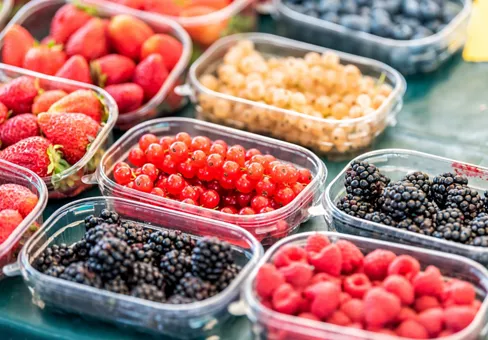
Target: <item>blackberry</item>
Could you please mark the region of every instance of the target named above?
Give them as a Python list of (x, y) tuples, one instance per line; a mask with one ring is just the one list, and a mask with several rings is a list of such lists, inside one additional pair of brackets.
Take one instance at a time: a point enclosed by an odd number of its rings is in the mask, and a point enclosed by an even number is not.
[(86, 231), (87, 231), (95, 227), (103, 222), (103, 219), (95, 216), (93, 215), (89, 215), (91, 216), (87, 216), (84, 220)]
[(146, 244), (139, 243), (135, 243), (130, 245), (132, 253), (133, 253), (135, 260), (135, 261), (147, 263), (153, 263), (156, 257), (156, 256), (155, 252), (149, 249)]
[(428, 202), (426, 194), (408, 182), (396, 182), (388, 185), (385, 189), (382, 195), (382, 201), (381, 210), (396, 220), (400, 221), (408, 217), (410, 217), (423, 214), (427, 209)]
[(166, 231), (157, 231), (151, 234), (148, 243), (148, 249), (152, 250), (160, 256), (164, 256), (168, 252), (173, 250), (177, 250), (180, 252), (185, 252), (190, 255), (195, 245), (195, 241), (188, 235), (181, 232), (182, 231), (174, 230), (169, 231), (165, 230)]
[(135, 297), (156, 302), (165, 302), (165, 296), (164, 291), (163, 291), (159, 288), (153, 285), (143, 283), (138, 285), (131, 291), (131, 295)]
[(337, 208), (352, 216), (363, 218), (368, 214), (374, 212), (374, 208), (372, 204), (368, 202), (362, 200), (360, 197), (351, 195), (352, 194), (348, 194), (341, 198), (337, 204)]
[(438, 211), (434, 217), (434, 221), (437, 228), (442, 227), (440, 226), (445, 226), (449, 229), (458, 229), (460, 230), (464, 223), (464, 215), (459, 209), (455, 208), (446, 208), (446, 209)]
[(100, 214), (100, 218), (104, 220), (106, 223), (111, 224), (118, 224), (120, 220), (120, 219), (119, 215), (115, 212), (111, 211), (107, 209), (103, 209)]
[(103, 289), (108, 290), (108, 291), (120, 294), (128, 295), (129, 293), (129, 288), (126, 282), (119, 276), (117, 276), (117, 277), (109, 281), (104, 284)]
[(430, 195), (431, 185), (432, 187), (432, 182), (430, 179), (428, 174), (418, 171), (416, 171), (408, 174), (402, 178), (402, 181), (406, 181), (412, 183), (416, 188), (421, 190), (428, 195)]
[(232, 247), (226, 242), (222, 241), (215, 237), (204, 237), (198, 241), (193, 251), (191, 258), (192, 270), (193, 274), (205, 280), (216, 282), (227, 266), (233, 264)]
[(444, 208), (445, 206), (449, 190), (454, 189), (457, 184), (465, 187), (468, 183), (468, 179), (466, 177), (458, 175), (451, 173), (444, 173), (434, 177), (432, 181), (431, 192), (431, 196), (434, 201), (440, 206), (438, 207)]
[(191, 257), (184, 252), (180, 252), (176, 250), (172, 250), (165, 255), (161, 260), (160, 267), (166, 282), (173, 286), (177, 284), (184, 275), (191, 270)]
[(35, 268), (42, 272), (46, 271), (52, 265), (60, 265), (67, 266), (76, 260), (75, 252), (69, 247), (63, 243), (58, 245), (53, 245), (45, 249), (40, 256), (36, 259), (35, 264)]
[(241, 270), (243, 268), (237, 265), (233, 264), (232, 264), (225, 269), (215, 284), (216, 284), (217, 291), (220, 292), (227, 288), (237, 276)]
[(132, 267), (131, 274), (130, 279), (129, 277), (128, 283), (133, 286), (136, 286), (143, 283), (150, 284), (162, 289), (164, 285), (164, 280), (163, 276), (158, 268), (150, 264), (141, 262), (135, 262)]
[(102, 281), (101, 277), (87, 267), (85, 263), (81, 262), (76, 262), (69, 265), (60, 276), (60, 278), (69, 281), (87, 285), (98, 288), (102, 288)]
[(456, 185), (453, 189), (449, 190), (448, 195), (446, 201), (446, 206), (459, 209), (464, 215), (465, 219), (471, 219), (477, 216), (483, 207), (483, 203), (479, 193), (475, 190), (465, 186)]
[(419, 215), (413, 218), (413, 223), (420, 228), (419, 233), (426, 235), (431, 236), (432, 234), (435, 230), (435, 225), (432, 218), (425, 217), (424, 215)]
[(186, 304), (191, 303), (196, 301), (197, 300), (193, 299), (183, 296), (179, 295), (174, 294), (176, 295), (172, 295), (166, 302), (169, 304), (179, 305), (180, 304)]
[(88, 262), (89, 268), (95, 272), (100, 273), (104, 279), (112, 279), (120, 275), (124, 278), (127, 277), (129, 271), (134, 261), (134, 256), (130, 248), (125, 241), (112, 237), (104, 238), (97, 242), (95, 246), (90, 250)]
[(80, 261), (86, 260), (89, 254), (90, 246), (86, 241), (87, 240), (83, 239), (70, 246), (75, 254), (76, 259)]
[(115, 224), (103, 223), (99, 225), (92, 228), (86, 232), (84, 238), (91, 248), (93, 246), (103, 238), (111, 237), (126, 241), (128, 239), (125, 233), (125, 229), (119, 225)]
[(365, 215), (364, 219), (370, 221), (390, 226), (396, 226), (397, 222), (387, 215), (385, 213), (374, 211), (373, 213), (369, 213)]
[(488, 214), (486, 213), (480, 213), (480, 214), (473, 219), (473, 220), (468, 223), (468, 227), (469, 227), (474, 238), (484, 236), (488, 236)]
[(63, 274), (66, 268), (65, 266), (59, 265), (54, 265), (50, 267), (43, 273), (45, 274), (54, 277), (58, 278), (59, 277)]
[(154, 231), (154, 230), (144, 227), (137, 223), (128, 221), (124, 221), (121, 225), (125, 230), (125, 233), (127, 237), (127, 242), (129, 245), (139, 243), (145, 244), (149, 240), (150, 236)]
[(485, 212), (488, 212), (488, 191), (487, 189), (484, 193), (483, 202), (483, 207)]
[(178, 295), (199, 301), (204, 300), (215, 295), (217, 292), (216, 286), (209, 283), (210, 282), (205, 281), (198, 277), (193, 276), (191, 273), (187, 273), (180, 281), (176, 287), (174, 293)]
[(350, 166), (346, 171), (345, 178), (345, 185), (347, 193), (361, 198), (367, 201), (373, 200), (379, 196), (383, 190), (384, 187), (388, 184), (390, 180), (380, 172), (378, 168), (374, 165), (364, 161), (363, 162), (353, 161)]
[(479, 237), (475, 237), (472, 243), (472, 245), (480, 247), (488, 247), (488, 236), (477, 236)]

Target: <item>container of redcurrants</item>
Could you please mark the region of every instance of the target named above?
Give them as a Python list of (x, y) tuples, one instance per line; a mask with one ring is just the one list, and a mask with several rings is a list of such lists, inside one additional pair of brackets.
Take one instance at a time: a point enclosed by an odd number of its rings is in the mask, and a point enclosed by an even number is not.
[(310, 217), (310, 209), (318, 203), (324, 188), (327, 172), (325, 165), (316, 155), (304, 148), (284, 142), (221, 126), (185, 118), (165, 118), (147, 122), (131, 129), (113, 145), (103, 159), (95, 177), (85, 178), (90, 183), (98, 183), (101, 191), (104, 195), (130, 198), (139, 201), (238, 225), (248, 231), (264, 244), (270, 244), (296, 230), (298, 226)]
[(316, 1), (300, 0), (275, 0), (275, 17), (278, 22), (278, 33), (296, 39), (383, 61), (405, 74), (410, 74), (433, 71), (463, 46), (467, 36), (466, 30), (471, 12), (471, 0), (395, 0), (391, 1), (327, 0)]
[(330, 232), (297, 234), (280, 241), (269, 250), (245, 283), (243, 295), (248, 305), (247, 314), (254, 325), (253, 329), (258, 339), (308, 339), (430, 339), (478, 339), (486, 337), (488, 271), (480, 264), (460, 256), (387, 242)]

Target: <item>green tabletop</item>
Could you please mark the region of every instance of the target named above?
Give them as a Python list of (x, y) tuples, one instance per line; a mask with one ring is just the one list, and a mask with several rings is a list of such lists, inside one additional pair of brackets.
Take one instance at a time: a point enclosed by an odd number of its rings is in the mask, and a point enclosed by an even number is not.
[[(404, 107), (398, 116), (396, 126), (389, 128), (376, 142), (373, 148), (408, 148), (432, 153), (455, 159), (488, 166), (486, 147), (488, 142), (488, 97), (486, 93), (488, 74), (488, 64), (464, 63), (460, 55), (456, 55), (448, 62), (434, 73), (407, 78), (408, 89), (404, 99)], [(128, 328), (123, 328), (73, 315), (60, 314), (43, 311), (31, 303), (31, 295), (20, 278), (8, 278), (0, 282), (0, 339), (138, 339), (142, 338), (141, 333), (137, 333)], [(250, 324), (244, 316), (231, 320), (222, 333), (217, 335), (222, 339), (252, 339)], [(347, 162), (330, 162), (325, 160), (329, 173), (328, 181), (334, 178)], [(300, 231), (317, 230), (325, 227), (322, 218), (315, 218), (301, 226)], [(51, 201), (43, 215), (45, 219), (70, 200)], [(273, 33), (274, 27), (269, 17), (263, 17), (260, 23), (260, 31)], [(101, 195), (96, 187), (78, 196), (80, 198)], [(177, 115), (190, 117), (194, 116), (192, 107), (188, 106)], [(121, 132), (115, 132), (116, 139), (121, 136)]]

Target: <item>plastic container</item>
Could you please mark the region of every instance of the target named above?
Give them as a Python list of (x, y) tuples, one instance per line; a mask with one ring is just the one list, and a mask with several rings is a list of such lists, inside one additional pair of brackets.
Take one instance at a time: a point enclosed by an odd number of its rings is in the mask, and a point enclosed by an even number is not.
[[(44, 223), (42, 227), (26, 244), (19, 258), (19, 262), (22, 275), (33, 296), (33, 303), (43, 309), (50, 308), (54, 310), (75, 313), (85, 316), (131, 326), (137, 329), (179, 338), (201, 338), (218, 329), (230, 317), (233, 303), (239, 299), (239, 288), (263, 253), (262, 246), (245, 230), (232, 225), (184, 213), (169, 210), (118, 198), (96, 197), (76, 201), (64, 206), (58, 210)], [(115, 293), (52, 277), (41, 273), (32, 267), (31, 263), (48, 246), (62, 243), (71, 244), (81, 239), (85, 232), (84, 217), (98, 213), (105, 208), (116, 210), (122, 218), (139, 222), (153, 229), (178, 229), (197, 238), (204, 236), (217, 236), (232, 244), (237, 263), (244, 267), (229, 287), (217, 295), (206, 300), (183, 305), (172, 305), (153, 302)], [(6, 273), (13, 276), (21, 273), (12, 267)]]
[[(248, 231), (264, 244), (270, 244), (296, 230), (299, 225), (309, 218), (312, 212), (311, 208), (318, 204), (325, 185), (327, 170), (324, 164), (318, 157), (308, 150), (292, 144), (221, 126), (186, 118), (164, 118), (147, 122), (139, 125), (130, 130), (115, 143), (104, 156), (95, 176), (88, 176), (84, 180), (90, 183), (98, 183), (102, 194), (108, 196), (119, 196), (176, 210), (180, 210), (197, 215), (238, 225)], [(254, 215), (232, 215), (145, 193), (119, 185), (113, 181), (112, 176), (113, 166), (120, 161), (126, 161), (128, 154), (143, 134), (152, 133), (159, 137), (176, 134), (179, 132), (187, 132), (192, 136), (201, 135), (206, 136), (213, 140), (222, 139), (230, 145), (239, 144), (246, 148), (257, 148), (264, 154), (271, 154), (280, 160), (292, 163), (301, 168), (306, 168), (310, 170), (313, 176), (311, 183), (289, 204), (272, 212)]]
[(352, 30), (340, 25), (300, 13), (283, 4), (282, 0), (273, 0), (275, 7), (274, 16), (277, 21), (277, 32), (281, 35), (300, 40), (379, 60), (388, 64), (405, 74), (410, 74), (433, 71), (462, 47), (466, 41), (467, 35), (466, 31), (472, 9), (471, 0), (455, 0), (451, 2), (451, 6), (455, 6), (462, 10), (443, 30), (431, 36), (421, 39), (406, 41), (397, 40), (376, 36), (369, 33)]
[(16, 262), (17, 255), (28, 237), (32, 235), (42, 222), (42, 215), (47, 203), (47, 187), (40, 177), (28, 170), (6, 161), (0, 160), (0, 185), (7, 184), (18, 184), (27, 188), (38, 196), (38, 202), (34, 208), (23, 220), (4, 242), (0, 244), (0, 279), (4, 278), (2, 268), (7, 265)]
[(104, 102), (107, 109), (108, 116), (107, 120), (83, 157), (78, 162), (59, 174), (54, 175), (42, 178), (48, 188), (49, 194), (49, 198), (59, 198), (74, 197), (86, 189), (91, 186), (81, 182), (82, 175), (93, 173), (96, 169), (100, 161), (102, 155), (111, 143), (112, 137), (112, 131), (118, 116), (118, 111), (117, 106), (113, 98), (105, 91), (97, 87), (84, 83), (58, 78), (0, 63), (0, 84), (21, 76), (29, 76), (39, 79), (41, 87), (52, 89), (69, 87), (73, 89), (89, 89), (97, 93), (100, 99)]
[[(348, 215), (336, 207), (336, 202), (345, 195), (344, 179), (347, 166), (328, 186), (325, 192), (323, 203), (328, 212), (332, 227), (339, 232), (367, 237), (375, 239), (381, 239), (392, 242), (408, 244), (464, 256), (488, 266), (488, 248), (472, 246), (406, 231), (374, 222), (368, 221)], [(474, 165), (416, 151), (396, 149), (385, 149), (363, 154), (354, 160), (367, 161), (374, 164), (393, 181), (399, 180), (409, 172), (421, 171), (433, 176), (447, 172), (454, 172), (467, 177), (469, 181), (469, 186), (481, 193), (488, 189), (488, 169)]]
[[(213, 91), (203, 86), (199, 80), (202, 75), (215, 72), (227, 50), (239, 41), (245, 39), (253, 42), (256, 50), (265, 55), (284, 57), (288, 56), (301, 57), (311, 51), (322, 53), (328, 49), (268, 34), (258, 33), (250, 33), (230, 36), (220, 40), (209, 48), (190, 68), (188, 78), (189, 84), (177, 89), (177, 93), (190, 95), (192, 100), (197, 106), (198, 118), (221, 124), (270, 136), (304, 146), (331, 159), (351, 158), (370, 146), (374, 139), (388, 126), (396, 123), (396, 115), (402, 107), (406, 83), (403, 77), (395, 70), (380, 62), (344, 53), (338, 52), (342, 62), (356, 65), (364, 74), (377, 78), (384, 74), (385, 83), (393, 87), (392, 93), (381, 106), (372, 114), (358, 118), (341, 120), (320, 118), (294, 111)], [(333, 139), (338, 132), (345, 135), (344, 139)]]
[(6, 23), (7, 22), (12, 11), (14, 6), (14, 0), (2, 0), (0, 3), (1, 6), (0, 11), (0, 27), (3, 28)]
[[(110, 17), (119, 14), (129, 14), (142, 20), (152, 27), (156, 33), (164, 33), (172, 35), (183, 44), (183, 51), (180, 59), (169, 75), (166, 81), (159, 91), (152, 99), (135, 111), (126, 113), (119, 115), (117, 122), (117, 127), (124, 130), (129, 128), (141, 122), (163, 114), (168, 114), (180, 108), (186, 103), (185, 99), (178, 96), (174, 93), (174, 87), (182, 83), (184, 78), (184, 71), (190, 59), (192, 47), (190, 38), (183, 28), (173, 21), (163, 18), (157, 18), (151, 17), (140, 11), (132, 10), (123, 6), (118, 6), (108, 3), (100, 3), (96, 1), (87, 0), (80, 3), (95, 8), (98, 16), (103, 18)], [(36, 39), (40, 40), (48, 35), (51, 22), (57, 10), (64, 5), (71, 2), (68, 0), (35, 0), (23, 6), (10, 22), (8, 26), (0, 34), (0, 45), (3, 45), (3, 38), (10, 26), (16, 24), (21, 25), (27, 29)]]
[[(260, 303), (254, 291), (254, 283), (259, 267), (270, 261), (280, 248), (286, 245), (306, 245), (306, 238), (314, 233), (301, 233), (280, 241), (268, 250), (255, 269), (246, 281), (243, 290), (243, 295), (248, 306), (247, 311), (248, 316), (253, 323), (253, 330), (256, 335), (256, 339), (281, 340), (316, 340), (323, 339), (346, 340), (382, 340), (407, 339), (362, 330), (329, 324), (322, 322), (309, 320), (279, 313), (267, 308)], [(353, 243), (365, 254), (379, 248), (389, 250), (398, 255), (410, 255), (416, 258), (420, 263), (422, 268), (431, 265), (437, 266), (444, 276), (468, 281), (476, 287), (478, 296), (483, 302), (474, 320), (467, 328), (453, 335), (441, 338), (445, 340), (465, 340), (484, 339), (487, 335), (487, 318), (488, 301), (486, 297), (488, 290), (488, 272), (486, 268), (471, 260), (462, 257), (429, 250), (370, 239), (330, 232), (321, 232), (329, 237), (332, 242), (339, 240), (347, 240)]]

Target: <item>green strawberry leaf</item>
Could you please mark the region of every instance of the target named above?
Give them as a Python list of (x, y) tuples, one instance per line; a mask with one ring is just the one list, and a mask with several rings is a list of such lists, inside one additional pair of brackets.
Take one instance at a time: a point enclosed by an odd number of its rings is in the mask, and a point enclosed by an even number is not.
[(229, 22), (225, 30), (222, 31), (221, 36), (225, 36), (237, 33), (252, 31), (254, 27), (255, 23), (255, 21), (253, 17), (245, 15), (237, 15), (233, 17), (232, 17)]
[(62, 153), (58, 150), (62, 148), (62, 146), (60, 145), (51, 145), (47, 150), (47, 154), (49, 158), (50, 162), (50, 163), (48, 167), (48, 174), (54, 174), (52, 175), (60, 174), (71, 166), (67, 161), (62, 158)]
[(109, 111), (104, 99), (102, 95), (97, 93), (98, 94), (96, 94), (99, 100), (102, 105), (102, 113), (101, 120), (103, 123), (107, 122), (107, 121), (109, 117)]
[(79, 1), (74, 1), (73, 3), (76, 8), (83, 11), (88, 14), (92, 16), (96, 16), (98, 15), (98, 11), (95, 7), (84, 4)]

